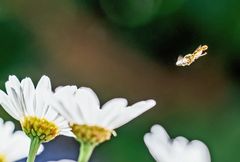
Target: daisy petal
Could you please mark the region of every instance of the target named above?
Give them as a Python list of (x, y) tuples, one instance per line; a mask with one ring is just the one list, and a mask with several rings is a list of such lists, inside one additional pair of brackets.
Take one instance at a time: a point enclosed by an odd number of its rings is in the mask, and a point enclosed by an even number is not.
[(45, 90), (43, 89), (51, 91), (51, 84), (50, 80), (47, 76), (43, 75), (45, 76), (42, 76), (37, 85), (36, 89), (37, 91), (40, 90)]
[(153, 100), (146, 100), (148, 101), (143, 101), (133, 104), (135, 105), (130, 106), (125, 109), (123, 109), (121, 113), (119, 115), (109, 126), (113, 129), (117, 128), (123, 125), (132, 120), (143, 113), (151, 108), (156, 105), (156, 102)]
[(75, 85), (71, 86), (60, 86), (55, 89), (55, 92), (61, 94), (67, 94), (71, 95), (75, 93), (77, 89), (77, 86), (73, 86)]
[(18, 112), (15, 108), (16, 107), (12, 106), (11, 102), (8, 96), (1, 90), (0, 91), (0, 103), (6, 112), (11, 115), (11, 116), (17, 120), (21, 117), (20, 116)]
[(31, 79), (30, 78), (26, 78), (22, 80), (21, 83), (22, 88), (23, 92), (23, 96), (26, 106), (27, 108), (28, 106), (28, 114), (30, 115), (34, 115), (35, 113), (34, 104), (35, 88)]
[(122, 110), (121, 109), (127, 108), (126, 107), (128, 103), (126, 99), (122, 98), (117, 98), (110, 100), (103, 105), (101, 111), (102, 109), (102, 115), (100, 119), (99, 120), (99, 124), (105, 126), (111, 125), (109, 124), (120, 114), (118, 113)]
[(98, 114), (100, 110), (100, 104), (97, 96), (93, 91), (92, 89), (84, 87), (80, 87), (76, 92), (76, 96), (75, 100), (77, 104), (77, 107), (78, 105), (80, 110), (81, 108), (81, 111), (86, 120), (87, 124), (95, 124), (97, 117)]

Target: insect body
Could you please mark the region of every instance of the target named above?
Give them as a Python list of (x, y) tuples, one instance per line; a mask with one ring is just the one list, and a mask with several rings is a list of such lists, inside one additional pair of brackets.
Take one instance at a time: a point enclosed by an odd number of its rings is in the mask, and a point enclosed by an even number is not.
[(207, 52), (205, 52), (208, 48), (208, 46), (206, 45), (201, 46), (201, 44), (193, 53), (185, 55), (184, 57), (180, 55), (177, 60), (176, 65), (179, 66), (187, 66), (191, 65), (194, 61), (200, 57), (201, 57), (207, 54)]

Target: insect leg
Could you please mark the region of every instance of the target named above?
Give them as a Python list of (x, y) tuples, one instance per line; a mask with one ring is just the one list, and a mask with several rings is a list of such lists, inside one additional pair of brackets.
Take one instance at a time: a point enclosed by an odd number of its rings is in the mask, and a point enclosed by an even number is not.
[(207, 52), (205, 52), (201, 54), (200, 57), (203, 56), (207, 55)]

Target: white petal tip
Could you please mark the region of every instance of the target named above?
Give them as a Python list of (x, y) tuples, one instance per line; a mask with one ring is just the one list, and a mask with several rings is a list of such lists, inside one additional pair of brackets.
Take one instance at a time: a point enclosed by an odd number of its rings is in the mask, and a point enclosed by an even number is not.
[(161, 125), (157, 124), (153, 125), (151, 128), (151, 132), (157, 132), (161, 131), (162, 133), (162, 131), (166, 132), (166, 131)]
[(8, 79), (9, 77), (9, 81), (10, 79), (14, 79), (17, 78), (16, 75), (9, 75)]
[(156, 105), (156, 101), (152, 99), (148, 100), (146, 102), (149, 106), (150, 107), (154, 107)]
[(93, 91), (91, 88), (87, 87), (81, 87), (77, 90), (82, 91), (94, 92)]
[(50, 80), (50, 78), (46, 75), (42, 75), (41, 79), (43, 79), (46, 80), (44, 79)]

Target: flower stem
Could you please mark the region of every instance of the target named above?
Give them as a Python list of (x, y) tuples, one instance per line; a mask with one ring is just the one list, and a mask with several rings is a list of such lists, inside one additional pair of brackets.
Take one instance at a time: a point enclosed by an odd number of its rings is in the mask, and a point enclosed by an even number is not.
[(41, 144), (41, 142), (39, 138), (38, 137), (35, 137), (31, 138), (31, 143), (28, 157), (27, 162), (34, 162), (35, 160), (36, 155)]
[(78, 160), (78, 162), (88, 162), (96, 145), (84, 142), (81, 142), (80, 150), (80, 154)]

